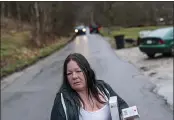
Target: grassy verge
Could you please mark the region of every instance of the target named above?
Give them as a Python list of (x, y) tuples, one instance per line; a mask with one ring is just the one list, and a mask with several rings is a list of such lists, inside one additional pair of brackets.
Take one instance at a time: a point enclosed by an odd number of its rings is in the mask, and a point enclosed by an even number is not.
[(35, 63), (36, 62), (40, 59), (45, 57), (49, 55), (63, 47), (69, 42), (70, 42), (71, 38), (61, 38), (57, 39), (52, 43), (42, 48), (33, 48), (28, 46), (29, 41), (31, 36), (29, 31), (25, 31), (23, 32), (19, 32), (8, 34), (2, 34), (1, 37), (1, 50), (0, 48), (1, 56), (1, 78), (6, 76), (14, 72), (19, 71), (30, 65)]
[[(139, 32), (143, 30), (154, 30), (159, 28), (168, 27), (166, 26), (150, 26), (146, 27), (141, 27), (125, 28), (115, 28), (113, 26), (111, 30), (107, 29), (109, 28), (104, 28), (101, 30), (101, 34), (104, 36), (112, 38), (109, 40), (109, 42), (114, 49), (116, 45), (115, 46), (114, 36), (122, 34), (124, 35), (124, 38), (130, 38), (136, 40), (137, 40)], [(132, 47), (132, 45), (127, 43), (126, 42), (125, 47)]]

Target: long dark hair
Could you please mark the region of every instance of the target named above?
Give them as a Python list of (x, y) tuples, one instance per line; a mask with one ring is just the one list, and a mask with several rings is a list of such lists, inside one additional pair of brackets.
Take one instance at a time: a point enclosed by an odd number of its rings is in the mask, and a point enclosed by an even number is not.
[(77, 62), (77, 63), (83, 72), (84, 76), (85, 75), (87, 86), (88, 94), (91, 99), (92, 95), (96, 100), (103, 104), (106, 103), (100, 99), (99, 95), (100, 95), (104, 96), (98, 91), (96, 81), (96, 77), (94, 72), (90, 66), (90, 65), (86, 58), (81, 54), (77, 53), (75, 53), (68, 55), (68, 56), (65, 60), (63, 68), (63, 82), (62, 86), (60, 90), (66, 89), (66, 92), (67, 90), (69, 96), (71, 96), (75, 102), (75, 103), (78, 107), (79, 109), (81, 105), (81, 101), (82, 102), (84, 107), (85, 107), (84, 101), (82, 100), (75, 90), (72, 89), (67, 79), (67, 64), (68, 64), (70, 60), (72, 60), (76, 62)]

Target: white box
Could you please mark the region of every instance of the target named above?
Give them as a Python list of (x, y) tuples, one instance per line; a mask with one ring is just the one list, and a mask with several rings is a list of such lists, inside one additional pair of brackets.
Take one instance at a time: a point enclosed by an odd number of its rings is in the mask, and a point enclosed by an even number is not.
[(122, 113), (123, 117), (122, 115), (123, 119), (124, 120), (125, 120), (129, 118), (139, 118), (140, 116), (138, 112), (138, 110), (136, 106), (133, 106), (128, 108), (122, 109)]

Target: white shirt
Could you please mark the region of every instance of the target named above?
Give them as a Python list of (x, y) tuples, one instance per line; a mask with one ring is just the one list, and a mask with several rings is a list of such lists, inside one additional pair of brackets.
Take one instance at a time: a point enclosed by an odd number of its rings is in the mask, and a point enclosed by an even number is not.
[(92, 111), (92, 112), (84, 110), (83, 108), (80, 108), (80, 111), (79, 120), (112, 120), (111, 115), (109, 103), (107, 104), (100, 109), (96, 111)]

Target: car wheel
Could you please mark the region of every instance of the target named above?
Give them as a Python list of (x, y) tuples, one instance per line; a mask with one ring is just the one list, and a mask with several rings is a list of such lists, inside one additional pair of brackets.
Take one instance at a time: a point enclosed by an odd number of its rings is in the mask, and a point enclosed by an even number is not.
[(151, 54), (147, 53), (147, 56), (150, 58), (154, 58), (155, 56), (155, 54)]
[(171, 56), (171, 53), (163, 53), (163, 56), (167, 56), (165, 57)]

